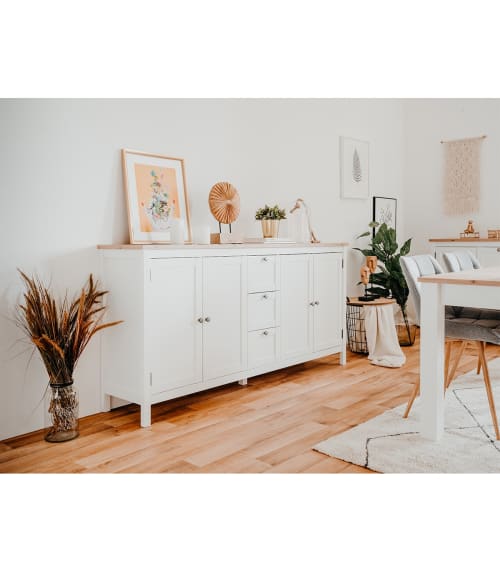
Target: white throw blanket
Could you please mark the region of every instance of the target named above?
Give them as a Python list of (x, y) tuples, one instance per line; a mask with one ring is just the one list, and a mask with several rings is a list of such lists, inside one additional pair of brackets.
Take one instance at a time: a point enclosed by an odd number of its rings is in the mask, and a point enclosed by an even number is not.
[(364, 314), (366, 338), (369, 353), (368, 358), (373, 364), (385, 367), (400, 367), (405, 363), (406, 359), (400, 347), (396, 332), (392, 304), (381, 305), (363, 306)]

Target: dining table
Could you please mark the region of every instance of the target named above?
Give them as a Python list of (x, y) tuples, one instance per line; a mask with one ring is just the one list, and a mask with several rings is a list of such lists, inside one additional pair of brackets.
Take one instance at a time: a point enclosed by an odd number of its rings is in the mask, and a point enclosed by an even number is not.
[(430, 440), (439, 441), (444, 434), (444, 351), (445, 329), (445, 305), (460, 306), (500, 310), (500, 267), (489, 267), (477, 269), (419, 277), (421, 285), (420, 348), (420, 399), (421, 407), (420, 430), (421, 435)]

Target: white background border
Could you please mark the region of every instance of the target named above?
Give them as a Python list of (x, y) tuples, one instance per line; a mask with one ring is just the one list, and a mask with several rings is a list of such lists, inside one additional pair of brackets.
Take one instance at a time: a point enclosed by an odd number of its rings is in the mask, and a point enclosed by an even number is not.
[[(496, 73), (499, 45), (496, 2), (454, 0), (324, 2), (313, 0), (309, 3), (255, 0), (250, 7), (229, 0), (140, 3), (90, 0), (84, 3), (27, 0), (2, 6), (2, 97), (500, 97), (500, 77)], [(499, 501), (495, 491), (499, 475), (403, 475), (367, 476), (362, 475), (144, 476), (40, 476), (0, 475), (2, 561), (8, 569), (32, 567), (38, 571), (98, 568), (128, 570), (163, 567), (175, 570), (341, 570), (400, 571), (489, 569), (497, 559), (495, 535)], [(51, 532), (59, 514), (69, 517), (55, 539)], [(8, 216), (7, 202), (1, 210)]]

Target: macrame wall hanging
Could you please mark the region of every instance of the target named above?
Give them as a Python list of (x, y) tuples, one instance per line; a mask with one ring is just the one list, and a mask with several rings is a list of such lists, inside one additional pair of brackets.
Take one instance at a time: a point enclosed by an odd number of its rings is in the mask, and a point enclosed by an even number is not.
[(487, 136), (483, 135), (479, 137), (448, 141), (440, 141), (444, 146), (444, 213), (450, 215), (467, 215), (479, 211), (480, 197), (480, 152), (482, 140)]

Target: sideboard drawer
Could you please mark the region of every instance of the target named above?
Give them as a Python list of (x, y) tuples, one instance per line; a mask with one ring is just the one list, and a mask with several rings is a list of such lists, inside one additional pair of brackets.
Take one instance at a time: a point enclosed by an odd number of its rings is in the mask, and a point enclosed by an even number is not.
[(267, 328), (271, 328), (277, 326), (278, 292), (263, 292), (261, 293), (253, 293), (248, 295), (248, 331), (261, 330)]
[(248, 365), (249, 369), (261, 366), (272, 362), (276, 360), (278, 356), (277, 352), (278, 346), (278, 336), (279, 328), (270, 328), (256, 331), (249, 332), (248, 337)]
[(257, 256), (248, 256), (248, 293), (271, 291), (277, 289), (276, 270), (277, 264), (276, 255), (261, 255)]

